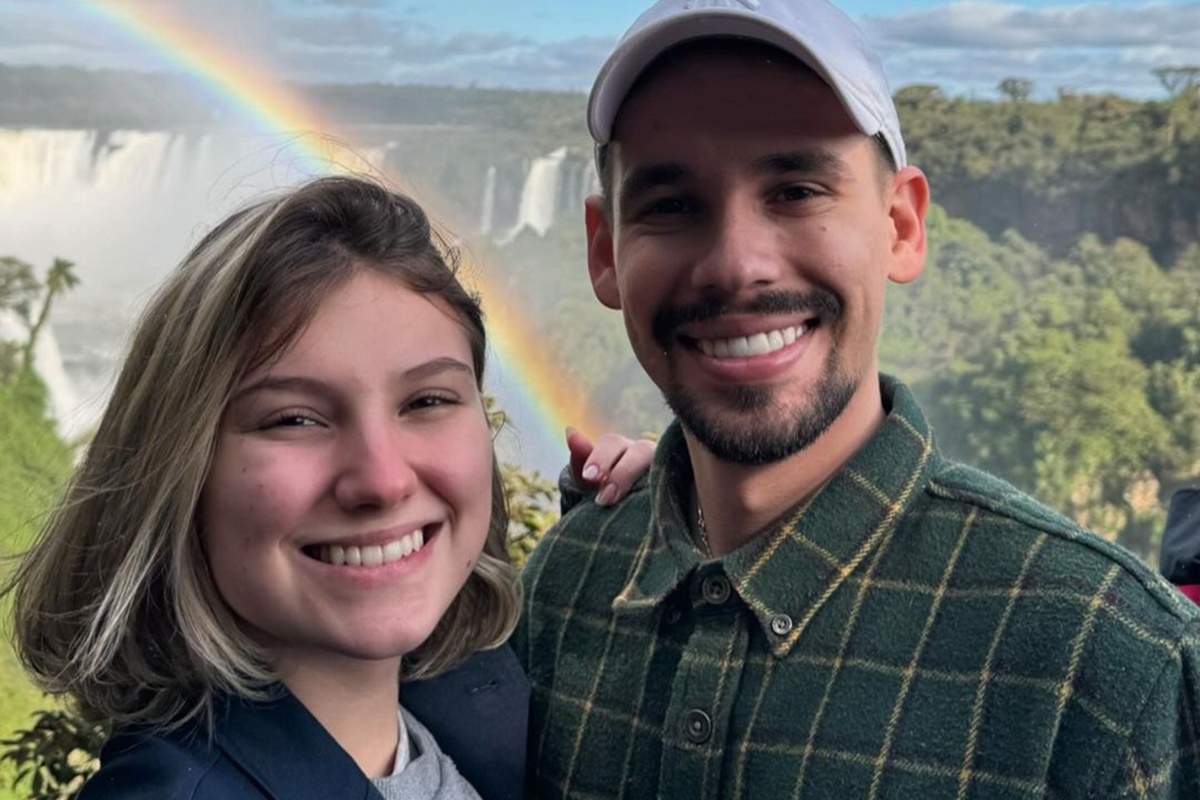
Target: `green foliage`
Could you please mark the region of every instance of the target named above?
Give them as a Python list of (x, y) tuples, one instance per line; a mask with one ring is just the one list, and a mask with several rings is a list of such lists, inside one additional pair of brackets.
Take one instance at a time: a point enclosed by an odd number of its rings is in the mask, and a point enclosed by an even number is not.
[(12, 257), (0, 257), (0, 309), (9, 309), (15, 311), (25, 322), (29, 322), (31, 306), (41, 287), (34, 274), (33, 267), (27, 263)]
[(1011, 102), (1020, 103), (1028, 99), (1033, 90), (1033, 82), (1027, 79), (1012, 77), (1008, 77), (1001, 80), (997, 86), (998, 91), (1003, 95)]
[[(57, 437), (53, 422), (45, 414), (46, 390), (32, 372), (21, 370), (13, 375), (11, 382), (0, 382), (0, 553), (6, 574), (12, 558), (27, 545), (58, 493), (71, 464), (71, 450)], [(35, 709), (45, 705), (45, 699), (29, 682), (11, 650), (7, 646), (0, 651), (0, 737), (27, 722)], [(7, 640), (10, 623), (7, 598), (0, 607), (0, 635)], [(14, 775), (11, 761), (0, 764), (0, 783), (11, 782)], [(0, 797), (13, 800), (24, 795), (6, 793), (0, 788)]]
[(1156, 68), (1152, 71), (1169, 95), (1174, 97), (1195, 87), (1200, 84), (1200, 66), (1193, 65), (1185, 66), (1167, 66)]
[(926, 272), (915, 285), (896, 288), (890, 296), (880, 353), (885, 367), (909, 379), (930, 416), (944, 452), (1007, 478), (1081, 522), (1150, 558), (1156, 553), (1166, 494), (1200, 473), (1200, 406), (1195, 400), (1200, 378), (1195, 320), (1200, 294), (1200, 259), (1189, 249), (1170, 273), (1160, 268), (1144, 245), (1126, 239), (1107, 244), (1086, 235), (1060, 259), (1011, 232), (995, 241), (976, 228), (935, 208), (929, 218), (931, 250)]
[[(54, 423), (46, 414), (47, 390), (33, 371), (23, 368), (22, 352), (29, 342), (0, 342), (0, 551), (6, 574), (12, 558), (25, 547), (53, 502), (71, 465), (71, 450), (56, 434)], [(56, 777), (74, 768), (57, 763), (58, 734), (55, 720), (47, 716), (47, 722), (37, 722), (29, 735), (42, 737), (39, 743), (30, 740), (2, 742), (6, 750), (12, 746), (11, 757), (0, 757), (0, 778), (9, 782), (18, 780), (37, 797), (59, 797), (56, 792)], [(30, 684), (11, 650), (4, 648), (0, 659), (0, 737), (15, 728), (46, 701)], [(30, 324), (33, 304), (42, 289), (31, 266), (13, 257), (0, 258), (0, 311), (13, 311), (25, 322)], [(6, 637), (10, 624), (6, 597), (0, 630)], [(60, 290), (70, 278), (60, 268), (55, 276)], [(35, 774), (44, 758), (45, 770)]]
[(954, 216), (971, 220), (994, 238), (1012, 228), (1059, 256), (1090, 231), (1106, 243), (1124, 236), (1142, 242), (1160, 260), (1167, 261), (1200, 236), (1200, 88), (1194, 83), (1197, 67), (1176, 67), (1158, 75), (1172, 94), (1167, 100), (1139, 101), (1112, 95), (1088, 95), (1061, 89), (1054, 101), (1033, 101), (1030, 82), (1008, 77), (997, 86), (1006, 101), (996, 102), (950, 97), (929, 84), (902, 88), (896, 95), (910, 161), (927, 172), (936, 198)]
[[(501, 464), (501, 476), (507, 502), (510, 519), (507, 544), (509, 556), (516, 565), (522, 565), (547, 529), (557, 520), (559, 515), (558, 492), (553, 482), (540, 476), (537, 472), (530, 473), (513, 464)], [(485, 396), (484, 401), (490, 424), (494, 431), (499, 432), (507, 423), (506, 413), (497, 409), (493, 397)]]
[(0, 538), (7, 553), (23, 547), (31, 532), (53, 500), (70, 466), (70, 449), (58, 438), (53, 421), (45, 416), (46, 391), (40, 381), (29, 372), (21, 371), (11, 385), (0, 384)]
[(542, 478), (536, 473), (528, 473), (511, 464), (505, 464), (501, 470), (509, 505), (510, 521), (508, 544), (509, 555), (515, 564), (522, 565), (548, 528), (558, 519), (559, 513), (557, 489), (552, 481)]
[(23, 351), (22, 365), (26, 368), (32, 367), (36, 343), (41, 331), (48, 319), (53, 302), (60, 295), (78, 285), (79, 280), (74, 271), (74, 263), (57, 257), (48, 269), (44, 284), (45, 288), (39, 313), (30, 326), (28, 338)]
[(0, 761), (11, 763), (15, 768), (17, 782), (27, 788), (29, 800), (76, 800), (87, 778), (99, 768), (98, 754), (108, 734), (106, 726), (87, 722), (71, 712), (60, 709), (36, 711), (33, 725), (14, 734), (11, 738), (0, 740)]

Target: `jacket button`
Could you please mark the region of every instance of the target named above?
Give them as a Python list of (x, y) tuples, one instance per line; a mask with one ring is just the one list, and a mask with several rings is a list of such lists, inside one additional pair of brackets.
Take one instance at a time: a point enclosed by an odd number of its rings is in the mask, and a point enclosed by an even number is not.
[(704, 599), (711, 605), (721, 605), (728, 601), (731, 594), (731, 587), (728, 578), (722, 575), (710, 575), (703, 580), (701, 588)]
[(684, 717), (683, 728), (684, 734), (689, 741), (696, 744), (702, 744), (710, 739), (712, 732), (712, 721), (708, 714), (699, 709), (694, 709), (687, 712)]
[(785, 614), (780, 614), (773, 617), (770, 622), (771, 631), (777, 636), (782, 637), (790, 633), (794, 627), (794, 623), (791, 617)]

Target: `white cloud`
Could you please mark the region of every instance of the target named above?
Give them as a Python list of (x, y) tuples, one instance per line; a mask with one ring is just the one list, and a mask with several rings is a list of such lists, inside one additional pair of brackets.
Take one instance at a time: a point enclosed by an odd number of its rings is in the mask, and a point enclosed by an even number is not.
[(1117, 92), (1142, 96), (1157, 96), (1162, 90), (1150, 71), (1157, 66), (1182, 63), (1200, 64), (1200, 2), (1174, 3), (1149, 3), (1137, 6), (1119, 6), (1098, 2), (1043, 8), (1025, 8), (1010, 4), (968, 1), (886, 17), (869, 17), (863, 20), (864, 29), (881, 50), (894, 87), (914, 83), (939, 83), (949, 92), (992, 97), (996, 84), (1005, 77), (1016, 76), (1034, 80), (1036, 96), (1051, 96), (1059, 86), (1087, 92)]
[[(1056, 87), (1068, 85), (1079, 91), (1114, 91), (1153, 96), (1162, 92), (1150, 71), (1156, 66), (1200, 63), (1200, 1), (1127, 5), (1093, 2), (1030, 8), (1007, 3), (967, 0), (894, 15), (865, 17), (861, 22), (882, 53), (894, 86), (937, 82), (949, 92), (989, 96), (1000, 79), (1014, 75), (1034, 80), (1037, 95), (1051, 95)], [(371, 0), (292, 0), (291, 6), (270, 0), (205, 0), (201, 15), (194, 0), (137, 0), (149, 4), (167, 4), (193, 16), (203, 31), (270, 64), (293, 81), (394, 81), (585, 90), (617, 36), (603, 33), (550, 42), (486, 30), (449, 35), (430, 26), (428, 8)], [(107, 29), (75, 3), (62, 0), (0, 0), (0, 62), (65, 63), (89, 66), (163, 68), (164, 62), (135, 38)]]
[(1008, 50), (1042, 47), (1057, 49), (1080, 47), (1121, 48), (1131, 46), (1163, 43), (1196, 48), (1200, 39), (1200, 2), (1180, 3), (1152, 3), (1139, 6), (1114, 6), (1104, 2), (1031, 9), (1009, 4), (969, 0), (888, 17), (867, 17), (863, 24), (872, 40), (883, 46), (917, 46), (941, 49), (965, 47)]

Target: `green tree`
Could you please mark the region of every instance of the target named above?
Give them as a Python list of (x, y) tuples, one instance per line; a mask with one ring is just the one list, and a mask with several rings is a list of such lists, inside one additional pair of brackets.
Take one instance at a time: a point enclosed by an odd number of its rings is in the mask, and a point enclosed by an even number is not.
[(46, 709), (35, 713), (33, 725), (0, 742), (3, 749), (0, 760), (11, 763), (15, 768), (16, 777), (14, 787), (24, 787), (30, 800), (75, 800), (81, 792), (84, 783), (99, 767), (98, 754), (108, 734), (107, 726), (86, 721), (74, 713), (61, 709)]
[[(8, 311), (16, 314), (28, 326), (31, 306), (41, 287), (30, 265), (14, 257), (0, 257), (0, 312)], [(0, 383), (11, 385), (19, 369), (22, 347), (16, 342), (0, 341)]]
[(36, 342), (49, 316), (52, 304), (56, 297), (73, 288), (80, 282), (74, 271), (74, 263), (57, 257), (49, 269), (44, 283), (45, 288), (40, 309), (36, 319), (31, 323), (28, 339), (23, 352), (23, 363), (26, 368), (31, 368), (33, 363), (33, 355)]
[(1176, 65), (1156, 68), (1152, 71), (1170, 97), (1176, 97), (1183, 93), (1188, 91), (1200, 84), (1200, 65)]
[(31, 305), (41, 287), (34, 274), (32, 266), (25, 262), (12, 257), (0, 257), (0, 309), (8, 309), (14, 311), (25, 321), (29, 321)]
[(1010, 102), (1017, 103), (1022, 103), (1028, 99), (1032, 92), (1034, 84), (1031, 80), (1014, 77), (1008, 77), (1001, 80), (997, 86), (998, 91), (1006, 97)]

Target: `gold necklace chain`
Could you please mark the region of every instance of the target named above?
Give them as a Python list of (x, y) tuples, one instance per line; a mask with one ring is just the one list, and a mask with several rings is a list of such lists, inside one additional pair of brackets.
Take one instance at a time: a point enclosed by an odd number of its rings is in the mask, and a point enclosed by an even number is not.
[(698, 544), (705, 558), (712, 559), (712, 554), (709, 543), (707, 527), (703, 510), (697, 494), (696, 503), (697, 514), (696, 515)]

